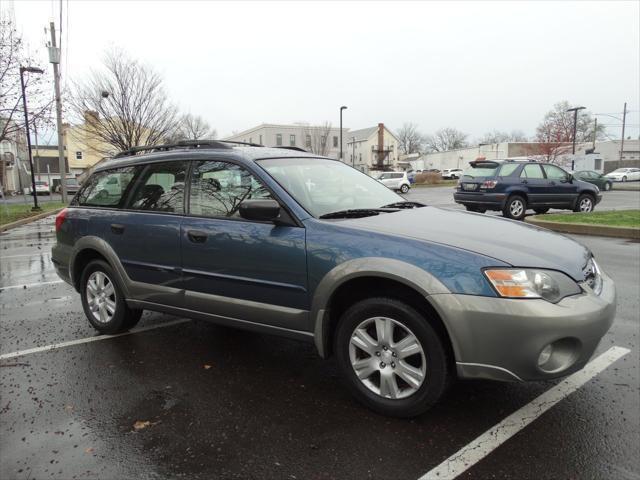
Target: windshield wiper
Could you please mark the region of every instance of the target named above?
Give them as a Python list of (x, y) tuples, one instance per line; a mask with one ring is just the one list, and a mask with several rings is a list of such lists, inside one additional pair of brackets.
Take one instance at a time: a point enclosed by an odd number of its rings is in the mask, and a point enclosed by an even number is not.
[(344, 218), (359, 218), (378, 215), (381, 213), (388, 213), (388, 210), (378, 209), (348, 209), (324, 214), (319, 217), (321, 219)]
[(405, 201), (401, 201), (378, 207), (384, 209), (384, 208), (407, 209), (425, 207), (426, 205), (419, 202)]

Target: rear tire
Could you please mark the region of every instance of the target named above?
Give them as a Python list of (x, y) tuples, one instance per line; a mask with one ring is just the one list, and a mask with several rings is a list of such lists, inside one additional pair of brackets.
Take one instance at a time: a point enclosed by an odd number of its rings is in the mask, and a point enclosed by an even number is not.
[(595, 206), (595, 202), (593, 196), (588, 194), (581, 194), (578, 198), (574, 207), (573, 211), (580, 213), (588, 213), (593, 211)]
[(550, 208), (549, 207), (545, 207), (543, 208), (534, 208), (534, 210), (536, 213), (537, 214), (544, 214), (548, 212)]
[(526, 200), (522, 197), (518, 195), (514, 195), (509, 197), (504, 207), (502, 212), (504, 217), (516, 220), (522, 220), (525, 216), (527, 208), (527, 204)]
[(443, 341), (425, 317), (404, 302), (384, 297), (374, 297), (359, 302), (350, 307), (341, 317), (334, 339), (334, 349), (341, 374), (349, 390), (362, 404), (383, 415), (398, 417), (413, 417), (425, 412), (441, 398), (450, 382), (449, 361)]
[(127, 306), (124, 296), (111, 266), (102, 260), (92, 260), (85, 268), (81, 276), (80, 287), (81, 299), (84, 311), (90, 324), (98, 331), (103, 334), (113, 334), (122, 332), (134, 327), (139, 321), (143, 311), (139, 309), (132, 309)]
[(400, 188), (401, 193), (405, 194), (409, 192), (409, 186), (405, 184), (403, 184)]

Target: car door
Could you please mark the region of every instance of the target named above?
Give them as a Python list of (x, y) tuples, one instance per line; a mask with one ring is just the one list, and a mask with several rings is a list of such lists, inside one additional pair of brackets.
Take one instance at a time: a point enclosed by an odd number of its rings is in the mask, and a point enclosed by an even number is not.
[(520, 183), (525, 186), (530, 206), (541, 205), (545, 205), (549, 204), (550, 195), (548, 183), (539, 164), (531, 163), (524, 166), (520, 174)]
[(551, 196), (551, 203), (560, 207), (567, 208), (572, 207), (576, 200), (578, 187), (576, 183), (571, 181), (569, 174), (558, 166), (549, 164), (544, 164), (543, 167), (548, 183)]
[(392, 187), (393, 178), (391, 173), (384, 173), (380, 175), (379, 180), (382, 184), (390, 188)]
[(632, 168), (629, 173), (628, 180), (630, 180), (635, 181), (640, 180), (640, 169), (636, 168)]
[[(188, 164), (184, 162), (170, 161), (135, 167), (135, 180), (122, 210), (108, 212), (107, 216), (104, 220), (104, 237), (116, 252), (128, 276), (133, 282), (130, 288), (132, 294), (136, 299), (154, 303), (182, 307), (183, 303), (182, 280), (180, 272), (180, 227), (184, 213), (184, 185)], [(122, 188), (123, 178), (118, 177), (117, 182), (103, 182), (112, 189), (117, 184), (120, 192)]]
[(305, 229), (294, 224), (275, 224), (271, 222), (248, 221), (239, 216), (239, 205), (244, 200), (274, 198), (271, 192), (252, 174), (242, 166), (224, 161), (212, 160), (194, 162), (190, 178), (188, 212), (181, 229), (182, 263), (186, 308), (228, 318), (302, 331), (309, 326), (304, 324), (308, 307)]

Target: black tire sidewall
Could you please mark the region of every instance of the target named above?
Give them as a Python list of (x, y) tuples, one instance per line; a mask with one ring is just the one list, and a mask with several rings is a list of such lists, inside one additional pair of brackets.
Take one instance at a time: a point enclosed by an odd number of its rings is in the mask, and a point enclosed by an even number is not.
[(405, 185), (402, 185), (400, 189), (401, 192), (404, 193), (408, 193), (409, 189), (409, 187)]
[[(349, 390), (361, 403), (380, 414), (403, 418), (416, 416), (428, 410), (444, 393), (449, 383), (450, 377), (446, 350), (440, 337), (425, 318), (414, 309), (403, 302), (385, 297), (377, 297), (360, 301), (348, 309), (341, 317), (334, 339), (334, 349), (339, 368)], [(367, 388), (357, 377), (351, 365), (349, 354), (350, 339), (353, 331), (362, 321), (375, 316), (387, 316), (407, 326), (419, 340), (423, 348), (427, 367), (426, 378), (418, 391), (409, 397), (395, 400), (382, 398)]]
[[(89, 322), (95, 329), (104, 334), (112, 334), (120, 332), (130, 327), (127, 325), (128, 313), (127, 306), (122, 291), (119, 286), (112, 268), (104, 260), (91, 260), (81, 274), (80, 292), (82, 304), (85, 314)], [(114, 286), (116, 297), (116, 310), (111, 320), (106, 323), (97, 322), (93, 317), (86, 298), (86, 288), (88, 279), (93, 272), (100, 271), (106, 274)]]

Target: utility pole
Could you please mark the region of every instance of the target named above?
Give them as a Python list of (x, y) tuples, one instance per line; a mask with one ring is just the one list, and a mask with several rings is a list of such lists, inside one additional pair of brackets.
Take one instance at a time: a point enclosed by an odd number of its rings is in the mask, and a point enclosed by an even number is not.
[(597, 134), (597, 117), (595, 117), (594, 121), (594, 125), (593, 142), (592, 146), (593, 148), (595, 153), (596, 140)]
[(39, 211), (40, 207), (38, 206), (36, 186), (35, 183), (35, 175), (32, 156), (32, 151), (30, 135), (28, 114), (25, 83), (24, 80), (24, 72), (43, 74), (43, 70), (36, 67), (25, 67), (21, 66), (19, 70), (20, 74), (22, 96), (25, 124), (25, 130), (27, 142), (28, 155), (31, 173), (31, 181), (32, 193), (34, 201), (34, 207), (32, 207), (32, 211)]
[(622, 131), (621, 144), (619, 160), (622, 161), (624, 145), (625, 135), (626, 114), (627, 112), (627, 104), (625, 101), (624, 105), (623, 114), (622, 127)]
[(575, 168), (575, 151), (576, 143), (577, 123), (577, 119), (578, 111), (587, 108), (582, 106), (580, 107), (576, 107), (565, 110), (568, 112), (573, 112), (574, 114), (573, 130), (572, 149), (572, 170), (576, 169)]
[(66, 177), (66, 165), (64, 151), (62, 125), (62, 114), (61, 99), (59, 79), (60, 49), (57, 48), (55, 32), (55, 23), (50, 21), (51, 45), (49, 48), (49, 57), (50, 61), (53, 65), (56, 107), (57, 123), (58, 145), (59, 165), (62, 202), (67, 203), (67, 195), (65, 179)]
[(347, 109), (347, 107), (345, 106), (341, 106), (340, 109), (340, 137), (339, 156), (339, 160), (344, 162), (343, 157), (343, 110)]

